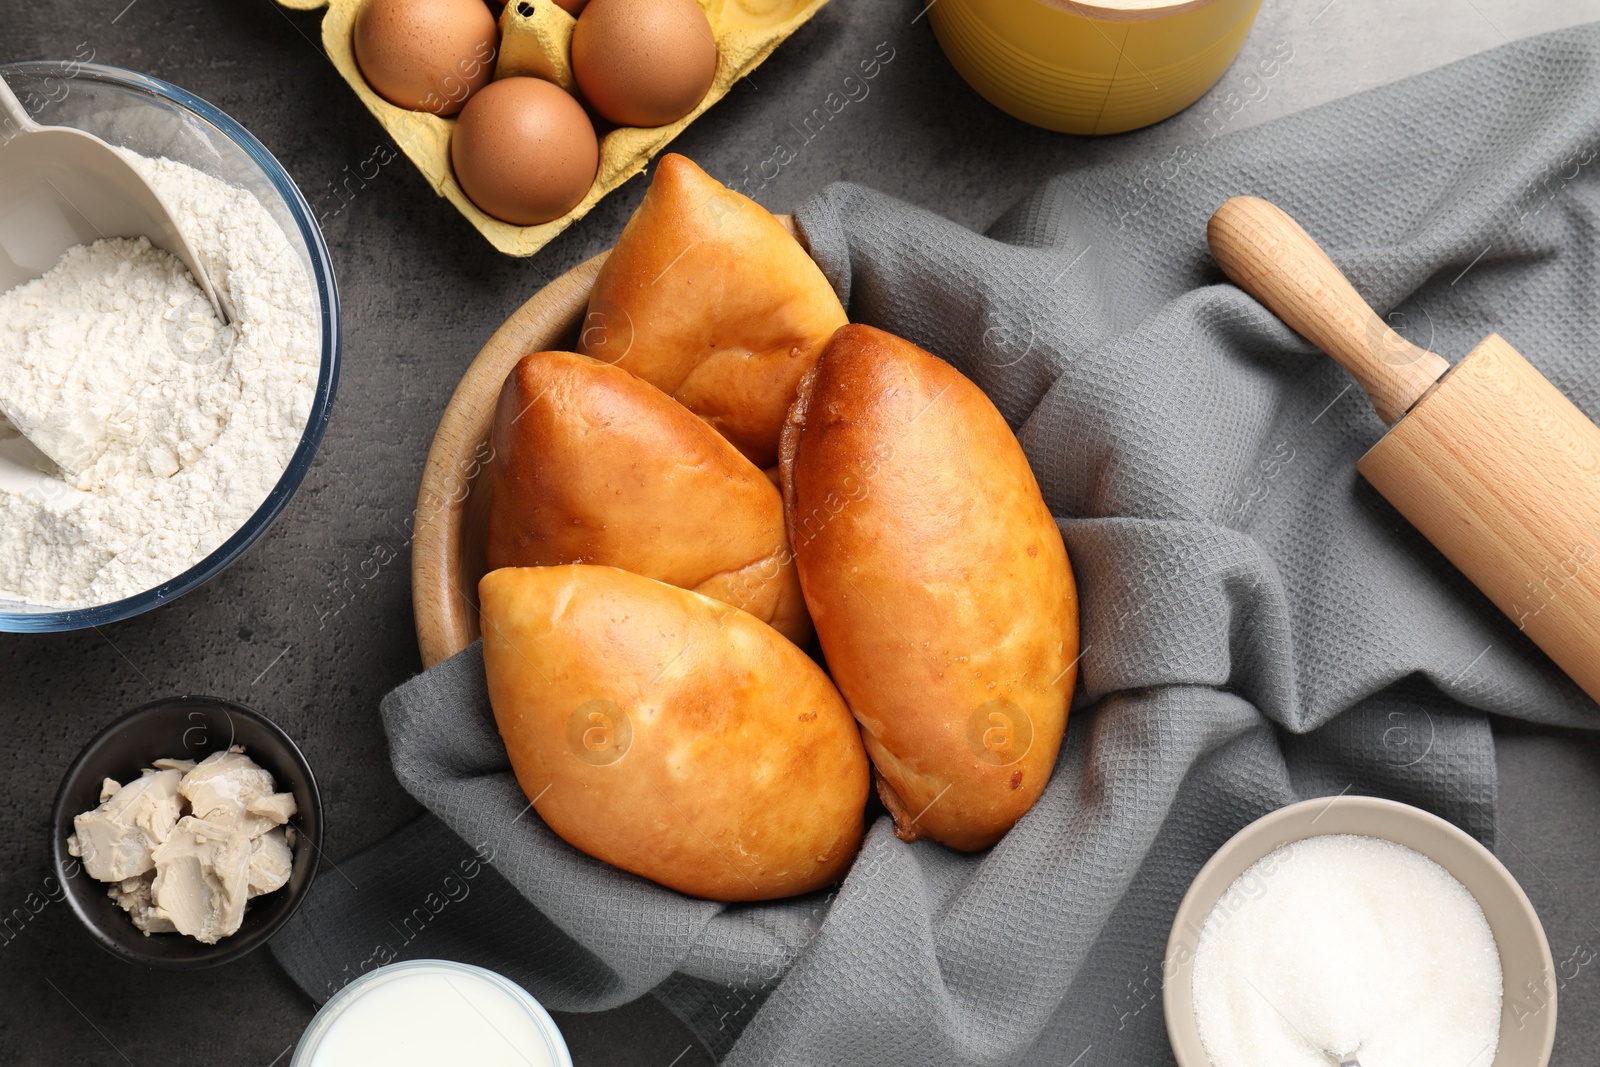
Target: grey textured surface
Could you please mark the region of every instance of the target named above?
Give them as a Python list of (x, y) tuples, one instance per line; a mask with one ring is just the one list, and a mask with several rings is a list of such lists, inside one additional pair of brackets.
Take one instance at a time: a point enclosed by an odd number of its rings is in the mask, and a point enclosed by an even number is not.
[[(886, 328), (948, 358), (993, 398), (1017, 432), (1069, 546), (1083, 606), (1081, 701), (1046, 794), (991, 852), (960, 856), (932, 842), (902, 843), (881, 814), (837, 894), (730, 908), (684, 897), (577, 853), (531, 816), (495, 731), (476, 649), (464, 653), (386, 698), (384, 719), (401, 783), (465, 841), (493, 850), (496, 871), (538, 910), (513, 910), (486, 896), (465, 902), (441, 941), (450, 953), (512, 974), (554, 1007), (603, 1010), (661, 985), (680, 1011), (703, 1021), (734, 991), (760, 1004), (703, 1037), (731, 1065), (1109, 1064), (1168, 1060), (1165, 1030), (1156, 1012), (1126, 1020), (1122, 987), (1162, 963), (1169, 917), (1204, 859), (1245, 823), (1293, 800), (1352, 791), (1409, 800), (1494, 843), (1496, 775), (1487, 711), (1520, 721), (1600, 729), (1600, 711), (1360, 480), (1354, 464), (1384, 428), (1345, 373), (1219, 276), (1204, 246), (1207, 217), (1230, 194), (1264, 195), (1304, 222), (1376, 307), (1441, 352), (1464, 355), (1493, 322), (1579, 403), (1600, 403), (1600, 325), (1587, 304), (1597, 282), (1587, 251), (1600, 194), (1600, 24), (1546, 35), (1177, 153), (1084, 169), (1049, 181), (984, 235), (857, 185), (833, 185), (796, 217), (853, 319)], [(296, 978), (313, 991), (337, 984), (349, 960), (389, 935), (364, 871), (349, 885), (330, 883), (275, 947)], [(351, 865), (420, 861), (436, 850), (409, 840)]]
[[(286, 515), (248, 557), (211, 586), (156, 614), (88, 634), (0, 638), (0, 722), (7, 753), (1, 790), (0, 911), (13, 918), (0, 941), (0, 1061), (24, 1063), (274, 1063), (294, 1041), (313, 1007), (264, 953), (209, 976), (142, 975), (96, 951), (58, 904), (27, 912), (46, 874), (45, 816), (60, 772), (89, 734), (118, 712), (154, 696), (187, 690), (236, 697), (271, 713), (300, 738), (321, 775), (328, 802), (330, 855), (340, 861), (409, 822), (419, 810), (390, 773), (376, 709), (379, 697), (415, 671), (403, 534), (428, 436), (460, 371), (492, 329), (539, 284), (611, 242), (644, 189), (637, 180), (532, 261), (499, 257), (399, 158), (344, 200), (333, 189), (372, 156), (384, 137), (317, 50), (317, 16), (283, 13), (266, 0), (4, 1), (0, 3), (0, 61), (84, 56), (164, 77), (200, 94), (245, 123), (279, 156), (323, 217), (345, 301), (347, 355), (339, 405), (318, 463)], [(897, 50), (867, 99), (848, 109), (756, 197), (776, 210), (790, 210), (837, 178), (862, 182), (982, 229), (1044, 176), (1169, 145), (1190, 144), (1546, 29), (1600, 17), (1600, 3), (1557, 0), (1336, 0), (1331, 4), (1270, 0), (1237, 68), (1197, 107), (1147, 132), (1093, 142), (1031, 130), (983, 105), (944, 65), (914, 2), (837, 1), (675, 144), (730, 183), (768, 157), (793, 120), (811, 110), (882, 40)], [(1558, 960), (1569, 960), (1556, 1064), (1589, 1063), (1599, 1035), (1600, 984), (1591, 955), (1600, 938), (1594, 893), (1600, 757), (1587, 737), (1555, 732), (1501, 737), (1500, 851), (1540, 907)], [(703, 1065), (682, 1028), (648, 998), (609, 1013), (561, 1016), (579, 1064)], [(1295, 57), (1263, 90), (1242, 83), (1250, 63), (1287, 43)], [(1147, 980), (1127, 978), (1117, 1024), (1157, 1011)], [(202, 998), (208, 1024), (193, 1027), (182, 1002)]]

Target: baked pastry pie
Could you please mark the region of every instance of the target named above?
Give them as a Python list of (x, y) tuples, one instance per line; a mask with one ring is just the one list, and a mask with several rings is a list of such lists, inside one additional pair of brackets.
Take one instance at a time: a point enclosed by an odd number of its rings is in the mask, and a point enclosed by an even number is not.
[(947, 363), (899, 338), (868, 326), (850, 325), (838, 331), (803, 384), (785, 430), (782, 468), (789, 528), (804, 593), (831, 675), (859, 722), (877, 774), (878, 792), (904, 840), (926, 836), (958, 850), (991, 846), (1031, 807), (1048, 782), (1063, 735), (1078, 657), (1077, 597), (1064, 542), (1014, 434), (984, 393)]
[(869, 769), (856, 723), (825, 673), (797, 647), (763, 624), (710, 598), (615, 568), (571, 566), (497, 569), (480, 580), (484, 662), (491, 705), (518, 781), (543, 821), (564, 840), (590, 855), (689, 895), (724, 901), (765, 900), (813, 891), (841, 880), (861, 843)]
[(649, 190), (598, 273), (580, 338), (579, 351), (620, 367), (654, 384), (712, 425), (760, 468), (776, 462), (779, 431), (798, 382), (834, 331), (847, 322), (845, 312), (819, 267), (776, 217), (746, 197), (723, 186), (682, 155), (662, 156)]
[(771, 480), (704, 422), (655, 387), (625, 371), (572, 352), (541, 352), (522, 358), (502, 388), (493, 430), (492, 488), (488, 514), (487, 561), (489, 568), (586, 563), (614, 566), (707, 595), (752, 614), (799, 644), (810, 640), (811, 629), (784, 529), (781, 496)]

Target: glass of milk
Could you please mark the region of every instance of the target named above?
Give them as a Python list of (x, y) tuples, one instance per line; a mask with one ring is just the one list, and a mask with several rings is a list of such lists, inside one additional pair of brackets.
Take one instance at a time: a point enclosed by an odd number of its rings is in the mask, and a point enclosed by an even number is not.
[(388, 1067), (435, 1067), (442, 1063), (469, 1063), (477, 1067), (573, 1067), (569, 1051), (553, 1019), (529, 993), (503, 976), (483, 968), (445, 960), (415, 960), (388, 965), (364, 975), (333, 996), (315, 1016), (296, 1049), (289, 1067), (352, 1067), (380, 1063)]

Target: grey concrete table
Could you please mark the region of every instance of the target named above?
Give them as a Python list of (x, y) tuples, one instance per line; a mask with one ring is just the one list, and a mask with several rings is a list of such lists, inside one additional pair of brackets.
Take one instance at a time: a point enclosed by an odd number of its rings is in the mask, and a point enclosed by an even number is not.
[[(269, 0), (0, 0), (0, 60), (87, 58), (150, 73), (194, 91), (244, 122), (283, 162), (320, 215), (337, 269), (345, 315), (345, 364), (337, 407), (319, 458), (299, 494), (270, 533), (230, 572), (171, 607), (97, 632), (0, 638), (0, 1063), (282, 1065), (313, 1008), (264, 952), (209, 975), (145, 974), (113, 961), (92, 945), (63, 904), (28, 907), (45, 880), (47, 810), (61, 772), (87, 737), (116, 713), (157, 696), (189, 691), (231, 697), (264, 709), (300, 738), (326, 790), (329, 854), (337, 859), (380, 840), (419, 812), (391, 775), (375, 710), (381, 695), (419, 669), (409, 603), (406, 534), (420, 468), (435, 423), (459, 374), (494, 327), (545, 281), (611, 243), (644, 191), (636, 179), (534, 258), (501, 257), (399, 156), (370, 176), (390, 144), (320, 52), (318, 16), (286, 13)], [(1600, 18), (1600, 0), (1267, 0), (1243, 59), (1293, 52), (1277, 77), (1221, 108), (1237, 74), (1188, 112), (1138, 134), (1092, 141), (1030, 129), (983, 103), (944, 63), (916, 0), (837, 0), (674, 144), (728, 184), (743, 183), (850, 72), (883, 41), (894, 54), (879, 76), (769, 181), (748, 186), (767, 207), (787, 211), (835, 179), (862, 181), (981, 229), (1043, 176), (1159, 145), (1194, 143), (1551, 28)], [(1600, 1039), (1600, 835), (1600, 745), (1586, 737), (1520, 730), (1500, 732), (1500, 853), (1537, 903), (1562, 972), (1561, 1028), (1554, 1063), (1587, 1066)], [(697, 1067), (709, 1062), (675, 1021), (650, 999), (602, 1015), (560, 1017), (580, 1067)]]

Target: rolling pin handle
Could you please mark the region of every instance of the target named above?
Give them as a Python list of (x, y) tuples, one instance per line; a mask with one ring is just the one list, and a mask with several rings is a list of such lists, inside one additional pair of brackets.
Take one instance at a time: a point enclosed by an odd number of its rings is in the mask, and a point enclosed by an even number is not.
[(1311, 237), (1288, 214), (1267, 201), (1252, 197), (1234, 197), (1223, 203), (1208, 223), (1208, 239), (1213, 256), (1228, 278), (1344, 367), (1368, 394), (1384, 423), (1393, 425), (1450, 369), (1447, 360), (1400, 337), (1376, 314)]

